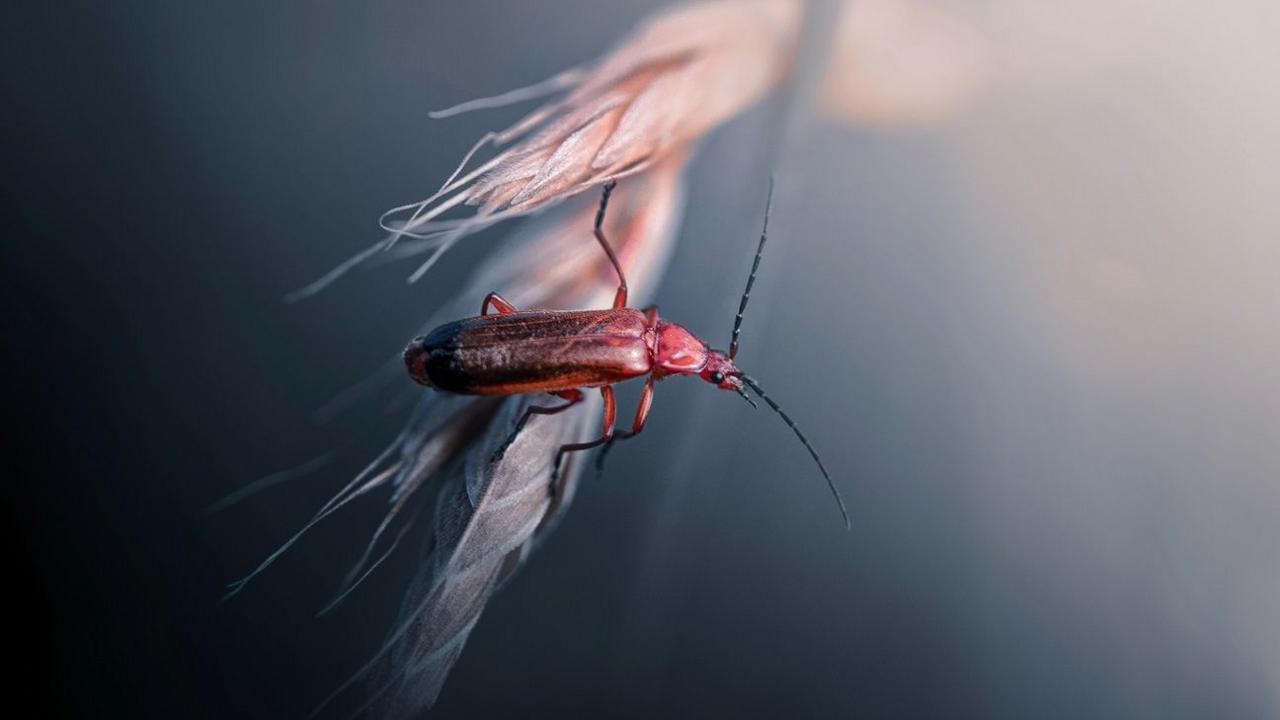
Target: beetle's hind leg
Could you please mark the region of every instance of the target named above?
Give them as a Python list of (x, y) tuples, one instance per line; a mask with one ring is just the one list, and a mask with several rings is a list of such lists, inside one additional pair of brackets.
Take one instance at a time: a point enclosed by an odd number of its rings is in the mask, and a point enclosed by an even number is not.
[(609, 442), (613, 436), (616, 413), (616, 405), (612, 386), (605, 386), (600, 388), (604, 403), (603, 414), (603, 428), (601, 437), (591, 441), (561, 445), (553, 459), (550, 491), (553, 498), (557, 497), (560, 466), (565, 454), (594, 448)]
[(542, 406), (532, 405), (527, 407), (516, 424), (512, 432), (492, 456), (490, 462), (495, 463), (501, 460), (507, 450), (533, 415), (554, 415), (569, 409), (583, 400), (583, 393), (578, 390), (569, 390), (552, 393), (567, 400), (564, 404), (555, 406)]
[(495, 308), (498, 314), (506, 314), (518, 311), (517, 307), (503, 298), (496, 292), (490, 292), (485, 298), (482, 303), (481, 312), (481, 316), (488, 316), (490, 313), (490, 308)]
[(601, 200), (594, 224), (594, 234), (597, 240), (617, 274), (619, 282), (613, 305), (614, 309), (625, 307), (628, 299), (628, 287), (624, 272), (615, 253), (605, 236), (603, 229), (603, 223), (610, 197), (617, 184), (616, 180), (610, 180), (603, 188)]

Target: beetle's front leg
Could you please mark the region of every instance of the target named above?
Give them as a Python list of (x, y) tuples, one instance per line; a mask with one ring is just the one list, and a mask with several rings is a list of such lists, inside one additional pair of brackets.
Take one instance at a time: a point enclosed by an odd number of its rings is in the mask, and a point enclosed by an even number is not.
[(500, 461), (509, 447), (520, 433), (530, 418), (534, 415), (554, 415), (566, 410), (582, 401), (584, 396), (580, 390), (569, 390), (554, 393), (567, 401), (563, 404), (556, 406), (541, 406), (531, 405), (527, 407), (516, 424), (512, 432), (490, 458), (491, 464)]
[(556, 453), (553, 460), (550, 492), (553, 499), (557, 496), (559, 471), (563, 456), (567, 453), (595, 448), (610, 441), (613, 436), (616, 414), (616, 405), (613, 391), (611, 386), (603, 386), (601, 392), (604, 404), (603, 413), (603, 429), (601, 437), (591, 441), (567, 444), (561, 446)]

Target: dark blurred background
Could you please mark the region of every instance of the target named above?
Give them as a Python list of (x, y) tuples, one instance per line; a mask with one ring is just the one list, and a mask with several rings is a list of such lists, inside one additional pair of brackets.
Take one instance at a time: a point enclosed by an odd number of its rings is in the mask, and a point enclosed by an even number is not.
[[(987, 93), (954, 119), (924, 128), (870, 128), (816, 120), (783, 151), (773, 237), (739, 358), (793, 411), (837, 474), (855, 521), (847, 534), (812, 465), (776, 419), (690, 381), (662, 384), (644, 438), (616, 451), (606, 479), (585, 482), (562, 525), (483, 615), (434, 712), (438, 717), (579, 716), (1026, 717), (1275, 717), (1280, 706), (1280, 396), (1278, 379), (1277, 60), (1263, 51), (1275, 13), (1259, 3), (1149, 16), (1125, 4), (1085, 3), (1063, 18), (991, 1), (969, 11), (994, 60)], [(300, 717), (372, 654), (389, 626), (416, 553), (400, 552), (335, 615), (314, 619), (383, 510), (375, 500), (334, 517), (229, 604), (220, 592), (295, 530), (404, 424), (397, 386), (321, 423), (314, 410), (392, 357), (508, 225), (466, 241), (420, 284), (407, 286), (404, 265), (357, 272), (308, 302), (288, 306), (280, 299), (377, 237), (374, 221), (384, 209), (428, 194), (481, 132), (518, 117), (521, 107), (432, 122), (427, 111), (529, 83), (598, 55), (660, 3), (577, 1), (530, 4), (485, 2), (44, 4), (0, 9), (4, 138), (2, 277), (14, 547), (12, 634), (35, 636), (10, 652), (41, 715)], [(757, 228), (764, 184), (759, 154), (772, 115), (757, 108), (709, 138), (691, 169), (686, 225), (658, 299), (665, 312), (723, 345)], [(204, 508), (250, 480), (333, 451), (329, 466), (211, 517)]]

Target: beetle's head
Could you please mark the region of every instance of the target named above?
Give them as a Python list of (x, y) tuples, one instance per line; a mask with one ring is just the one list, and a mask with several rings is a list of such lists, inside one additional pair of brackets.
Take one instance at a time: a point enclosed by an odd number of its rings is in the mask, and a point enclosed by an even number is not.
[(743, 393), (742, 371), (737, 368), (731, 358), (721, 351), (708, 349), (707, 354), (707, 362), (699, 374), (702, 379), (722, 389)]

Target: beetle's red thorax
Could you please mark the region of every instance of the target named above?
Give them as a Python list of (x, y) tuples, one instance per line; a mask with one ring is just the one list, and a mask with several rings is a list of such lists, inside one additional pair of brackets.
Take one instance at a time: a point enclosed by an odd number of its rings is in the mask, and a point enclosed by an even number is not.
[(656, 326), (653, 362), (657, 374), (691, 374), (699, 372), (707, 363), (708, 351), (705, 343), (685, 328), (677, 324), (662, 320)]

